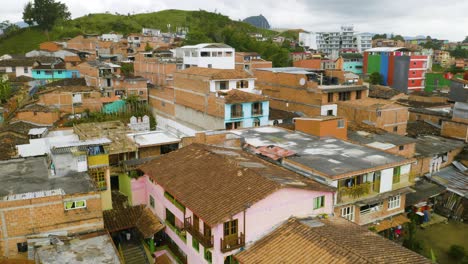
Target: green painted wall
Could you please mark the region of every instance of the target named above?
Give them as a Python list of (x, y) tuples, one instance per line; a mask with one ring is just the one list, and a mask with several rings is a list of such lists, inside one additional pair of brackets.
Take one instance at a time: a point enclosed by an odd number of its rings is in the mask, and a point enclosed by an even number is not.
[(131, 206), (133, 204), (132, 201), (131, 179), (127, 174), (124, 173), (120, 174), (119, 175), (119, 188), (120, 192), (126, 195)]
[(381, 56), (379, 55), (369, 55), (368, 58), (368, 62), (367, 73), (372, 74), (370, 73), (376, 72), (380, 72), (381, 58)]
[(426, 73), (425, 78), (426, 76), (425, 82), (425, 86), (424, 90), (427, 92), (431, 92), (436, 89), (440, 89), (444, 87), (450, 87), (450, 85), (451, 81), (444, 78), (444, 74), (442, 73)]

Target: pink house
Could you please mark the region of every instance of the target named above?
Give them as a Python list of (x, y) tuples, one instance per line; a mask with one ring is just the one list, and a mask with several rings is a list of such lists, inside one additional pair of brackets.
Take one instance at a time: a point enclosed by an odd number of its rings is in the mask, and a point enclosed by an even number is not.
[(333, 213), (334, 188), (326, 186), (238, 149), (217, 147), (198, 144), (193, 144), (144, 164), (140, 169), (146, 172), (144, 176), (132, 181), (133, 204), (145, 204), (159, 217), (165, 220), (167, 226), (165, 231), (169, 240), (178, 247), (180, 254), (188, 263), (234, 263), (233, 255), (239, 252), (246, 246), (255, 242), (276, 228), (292, 216), (299, 217), (310, 217)]

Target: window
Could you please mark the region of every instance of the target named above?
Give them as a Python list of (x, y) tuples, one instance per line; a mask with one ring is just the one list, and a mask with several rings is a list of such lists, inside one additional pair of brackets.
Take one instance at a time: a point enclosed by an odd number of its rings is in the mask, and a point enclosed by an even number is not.
[(86, 200), (82, 200), (78, 201), (72, 201), (66, 202), (64, 203), (65, 209), (66, 210), (72, 210), (77, 209), (86, 208)]
[(41, 74), (41, 71), (36, 71), (36, 74)]
[(45, 71), (45, 74), (47, 75), (51, 75), (54, 73), (51, 71)]
[(399, 146), (399, 150), (401, 151), (404, 150), (405, 146), (404, 148), (404, 145), (400, 145), (402, 146)]
[(203, 233), (205, 237), (211, 237), (212, 235), (211, 231), (211, 227), (205, 223), (203, 223)]
[(328, 102), (333, 102), (333, 93), (328, 93)]
[(33, 115), (36, 116), (37, 114), (37, 112), (33, 112)]
[(401, 203), (401, 195), (395, 195), (397, 196), (390, 197), (388, 201), (388, 207), (389, 211), (391, 209), (395, 209), (400, 207)]
[(17, 243), (17, 249), (19, 253), (27, 252), (28, 250), (28, 246), (27, 242), (20, 242), (22, 243)]
[(212, 263), (212, 254), (210, 250), (209, 252), (209, 250), (205, 248), (204, 255), (205, 260), (209, 263)]
[(338, 120), (338, 126), (336, 127), (340, 128), (344, 128), (345, 126), (345, 120)]
[(229, 221), (224, 223), (224, 235), (225, 237), (228, 236), (236, 235), (237, 237), (238, 225), (238, 221), (236, 218), (235, 220)]
[(361, 99), (362, 97), (362, 91), (356, 91), (356, 99)]
[(224, 90), (228, 89), (228, 82), (226, 81), (220, 81), (219, 84), (219, 90)]
[(24, 67), (24, 73), (28, 73), (29, 71), (28, 67)]
[(350, 100), (351, 94), (351, 92), (347, 91), (349, 92), (339, 92), (339, 101), (345, 101)]
[(201, 52), (201, 57), (210, 57), (210, 52)]
[(360, 207), (360, 214), (363, 215), (379, 211), (382, 209), (382, 202), (377, 202), (379, 203), (371, 204)]
[(393, 170), (393, 184), (399, 183), (400, 181), (401, 167), (395, 167)]
[(207, 64), (208, 68), (212, 68), (212, 64), (208, 64), (208, 66)]
[(327, 110), (327, 116), (333, 116), (333, 110)]
[(234, 104), (232, 105), (231, 106), (231, 118), (241, 118), (243, 116), (242, 105), (240, 104)]
[(240, 80), (242, 81), (237, 81), (236, 86), (236, 88), (248, 88), (248, 81), (244, 80)]
[(414, 84), (415, 82), (415, 80), (411, 80), (411, 83)]
[(250, 114), (255, 115), (261, 115), (263, 114), (262, 103), (263, 102), (254, 102), (252, 105), (252, 113)]
[(59, 74), (62, 74), (62, 71), (60, 70), (56, 72)]
[(232, 57), (233, 54), (234, 53), (229, 51), (225, 53), (226, 57)]
[(143, 95), (145, 93), (143, 91), (139, 91), (139, 95)]
[(341, 216), (346, 219), (350, 221), (354, 221), (354, 206), (349, 206), (341, 209)]
[(107, 189), (107, 185), (105, 177), (105, 170), (99, 169), (93, 169), (95, 170), (90, 170), (89, 173), (91, 177), (98, 189), (102, 191)]
[(314, 211), (316, 209), (322, 208), (324, 207), (325, 197), (326, 196), (320, 196), (313, 199), (313, 207)]
[(150, 207), (155, 208), (155, 201), (153, 196), (151, 195), (149, 195), (149, 199)]
[(195, 250), (195, 251), (199, 252), (199, 244), (198, 240), (194, 237), (192, 235), (192, 246)]
[(394, 127), (393, 128), (393, 132), (398, 132), (398, 127), (396, 126)]
[(377, 111), (377, 116), (379, 117), (383, 116), (382, 115), (381, 111)]

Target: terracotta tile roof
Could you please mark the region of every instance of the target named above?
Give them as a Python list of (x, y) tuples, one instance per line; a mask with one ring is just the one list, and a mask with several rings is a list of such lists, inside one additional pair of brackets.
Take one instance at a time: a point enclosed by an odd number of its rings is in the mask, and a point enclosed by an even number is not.
[(156, 233), (163, 229), (165, 227), (154, 214), (147, 208), (143, 205), (133, 206), (134, 207), (116, 209), (103, 211), (104, 224), (106, 229), (110, 232), (115, 232), (127, 229), (133, 228), (137, 228), (144, 237), (145, 238), (151, 237)]
[(224, 97), (225, 103), (230, 104), (242, 103), (251, 102), (255, 102), (266, 101), (268, 100), (266, 96), (264, 96), (247, 92), (241, 91), (242, 90), (233, 89), (226, 93)]
[(208, 77), (212, 80), (220, 80), (237, 79), (241, 79), (254, 78), (254, 76), (247, 72), (243, 70), (233, 69), (221, 69), (207, 68), (195, 67), (191, 67), (189, 68), (178, 72), (186, 74), (205, 76)]
[(193, 144), (159, 157), (139, 167), (148, 175), (185, 206), (197, 214), (203, 221), (212, 226), (222, 222), (231, 216), (244, 210), (246, 206), (251, 205), (283, 187), (309, 189), (319, 191), (333, 191), (333, 188), (323, 185), (278, 166), (267, 162), (253, 155), (237, 149), (229, 149), (197, 144)]
[(269, 120), (286, 119), (292, 119), (296, 117), (300, 117), (300, 115), (296, 114), (297, 113), (282, 110), (269, 107)]
[(270, 264), (281, 263), (373, 263), (432, 263), (428, 259), (370, 231), (365, 228), (338, 217), (333, 217), (329, 219), (311, 219), (305, 220), (291, 219), (268, 235), (235, 256), (241, 264), (247, 264), (251, 263), (260, 264), (266, 263)]
[(65, 56), (64, 59), (65, 62), (81, 62), (81, 60), (79, 56)]

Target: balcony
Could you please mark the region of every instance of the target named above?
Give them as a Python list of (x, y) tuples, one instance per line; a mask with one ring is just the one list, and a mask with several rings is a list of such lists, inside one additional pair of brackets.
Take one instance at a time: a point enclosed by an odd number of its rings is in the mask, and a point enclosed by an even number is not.
[(109, 155), (107, 154), (99, 154), (97, 155), (91, 155), (87, 157), (88, 161), (88, 167), (91, 168), (101, 167), (108, 166), (109, 164)]
[(228, 252), (239, 248), (245, 246), (245, 235), (241, 232), (238, 236), (233, 238), (231, 237), (225, 237), (220, 239), (221, 245), (221, 251), (222, 253), (226, 253)]
[(214, 243), (214, 237), (212, 236), (207, 236), (199, 232), (199, 230), (196, 230), (192, 224), (192, 217), (187, 217), (189, 218), (185, 218), (184, 223), (184, 230), (185, 230), (191, 234), (194, 237), (206, 248), (212, 248)]
[(340, 187), (338, 190), (338, 203), (346, 203), (354, 201), (360, 198), (365, 197), (373, 196), (378, 194), (380, 190), (380, 181), (376, 181), (372, 182), (367, 182), (349, 187)]
[(252, 116), (262, 116), (263, 114), (263, 110), (261, 109), (253, 109), (251, 113)]

